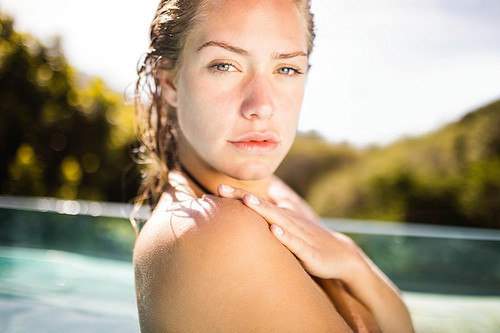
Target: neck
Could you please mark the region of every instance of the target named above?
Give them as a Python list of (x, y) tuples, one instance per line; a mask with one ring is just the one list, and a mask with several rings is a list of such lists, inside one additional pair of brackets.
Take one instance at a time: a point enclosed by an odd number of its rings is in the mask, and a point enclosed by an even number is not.
[(233, 178), (199, 162), (199, 160), (188, 158), (181, 158), (181, 164), (184, 172), (188, 177), (192, 188), (195, 192), (197, 196), (201, 197), (204, 194), (217, 194), (217, 189), (219, 185), (223, 184), (243, 189), (263, 198), (269, 199), (268, 191), (271, 178), (271, 176), (257, 180), (241, 180)]

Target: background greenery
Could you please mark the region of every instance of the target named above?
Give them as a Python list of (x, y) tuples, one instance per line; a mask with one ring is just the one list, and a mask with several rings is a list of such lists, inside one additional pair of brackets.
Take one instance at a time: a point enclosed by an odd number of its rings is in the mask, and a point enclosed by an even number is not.
[(328, 144), (319, 137), (312, 135), (299, 137), (277, 173), (299, 192), (321, 216), (371, 219), (500, 228), (500, 100), (468, 114), (458, 121), (421, 137), (404, 139), (385, 147), (376, 147), (365, 149), (355, 149), (346, 145)]
[[(10, 18), (2, 16), (0, 22), (0, 188), (1, 194), (47, 196), (75, 199), (131, 201), (137, 190), (139, 175), (131, 156), (132, 149), (136, 144), (133, 131), (133, 111), (130, 105), (126, 105), (122, 95), (109, 89), (100, 79), (86, 77), (68, 64), (55, 38), (51, 46), (43, 45), (33, 37), (17, 33)], [(358, 149), (345, 144), (332, 144), (313, 134), (300, 134), (277, 173), (300, 194), (323, 216), (500, 228), (500, 100), (467, 115), (458, 121), (421, 137), (404, 139), (387, 146)]]
[(129, 199), (135, 193), (136, 180), (133, 169), (134, 165), (130, 158), (130, 148), (134, 141), (132, 108), (123, 103), (123, 96), (109, 89), (100, 79), (84, 77), (68, 64), (60, 49), (58, 40), (54, 39), (53, 45), (45, 46), (31, 36), (16, 33), (13, 28), (13, 21), (6, 17), (0, 17), (0, 154), (2, 158), (0, 165), (0, 189), (3, 194), (53, 196), (67, 199), (82, 198), (94, 200), (105, 200), (120, 201)]

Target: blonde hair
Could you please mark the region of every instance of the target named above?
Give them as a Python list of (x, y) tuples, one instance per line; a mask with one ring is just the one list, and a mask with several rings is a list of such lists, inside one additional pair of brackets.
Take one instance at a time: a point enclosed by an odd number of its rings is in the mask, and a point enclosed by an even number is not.
[[(180, 66), (181, 53), (188, 35), (203, 15), (203, 9), (209, 0), (161, 0), (150, 28), (150, 45), (149, 49), (138, 66), (138, 77), (135, 88), (136, 132), (141, 145), (137, 150), (137, 162), (142, 165), (142, 181), (137, 202), (139, 206), (147, 199), (152, 207), (156, 205), (161, 195), (168, 186), (168, 171), (178, 167), (177, 126), (176, 109), (168, 104), (163, 98), (159, 77), (160, 70), (167, 70), (176, 72)], [(312, 51), (315, 34), (314, 29), (313, 15), (310, 10), (310, 0), (294, 0), (300, 14), (304, 19), (308, 40), (308, 54)]]

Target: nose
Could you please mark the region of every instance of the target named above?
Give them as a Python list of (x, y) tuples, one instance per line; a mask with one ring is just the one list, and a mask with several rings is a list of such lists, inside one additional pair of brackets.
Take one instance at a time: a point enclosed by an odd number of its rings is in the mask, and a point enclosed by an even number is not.
[(244, 98), (241, 107), (241, 113), (245, 118), (250, 120), (255, 119), (269, 119), (274, 114), (275, 108), (273, 100), (273, 95), (272, 86), (268, 79), (262, 76), (255, 76), (245, 84), (244, 91)]

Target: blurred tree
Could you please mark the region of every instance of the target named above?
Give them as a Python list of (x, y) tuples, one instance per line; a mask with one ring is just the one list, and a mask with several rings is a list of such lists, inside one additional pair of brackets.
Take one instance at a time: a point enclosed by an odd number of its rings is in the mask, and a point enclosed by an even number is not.
[[(120, 201), (128, 200), (135, 196), (139, 178), (136, 166), (130, 158), (131, 147), (136, 146), (133, 130), (133, 109), (124, 104), (122, 96), (110, 90), (101, 80), (84, 78), (68, 64), (62, 53), (57, 38), (49, 48), (30, 36), (15, 33), (12, 19), (1, 16), (0, 24), (0, 192), (6, 194), (55, 196), (70, 199), (75, 198)], [(344, 144), (330, 144), (316, 134), (298, 135), (293, 147), (277, 173), (307, 200), (323, 216), (449, 224), (500, 228), (500, 100), (468, 114), (459, 121), (421, 137), (401, 140), (386, 147), (376, 147), (360, 150)]]
[(2, 158), (0, 165), (0, 191), (5, 194), (54, 196), (69, 199), (79, 198), (84, 199), (122, 201), (131, 199), (136, 193), (138, 175), (130, 156), (130, 149), (134, 142), (132, 109), (124, 104), (122, 96), (110, 90), (101, 80), (85, 78), (70, 66), (63, 55), (57, 37), (49, 48), (30, 36), (15, 33), (13, 19), (2, 16), (0, 20), (0, 154)]
[(328, 172), (332, 169), (337, 169), (353, 163), (357, 160), (358, 154), (355, 150), (347, 145), (333, 145), (328, 143), (318, 134), (313, 131), (308, 133), (298, 133), (296, 139), (291, 148), (289, 153), (276, 172), (278, 176), (286, 181), (288, 185), (303, 197), (306, 197), (312, 184), (318, 179), (322, 177), (324, 172)]
[(404, 139), (385, 147), (375, 147), (359, 150), (343, 145), (332, 144), (310, 136), (298, 136), (295, 143), (280, 169), (280, 175), (305, 197), (316, 211), (322, 216), (455, 225), (500, 228), (500, 100), (464, 116), (460, 121), (448, 125), (441, 129), (417, 138)]

